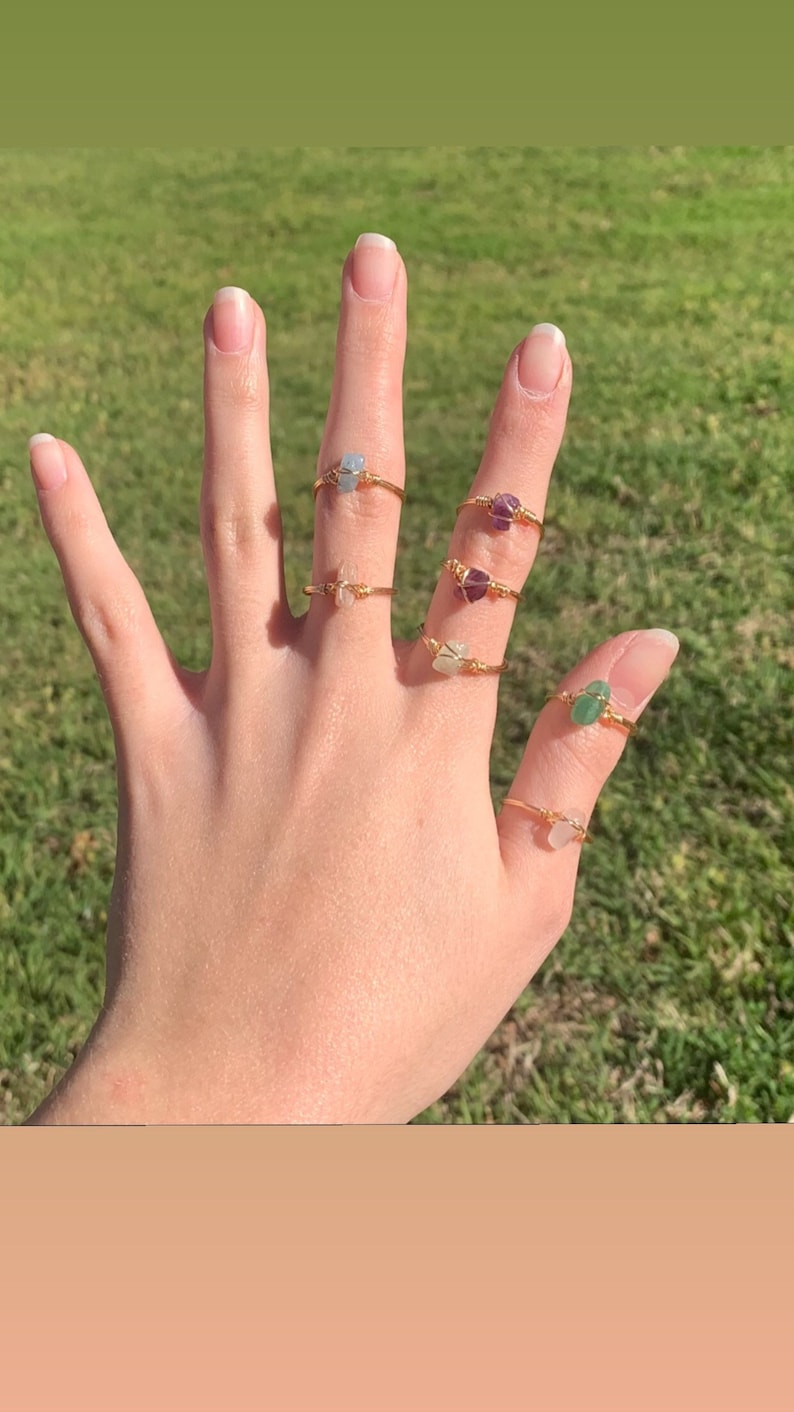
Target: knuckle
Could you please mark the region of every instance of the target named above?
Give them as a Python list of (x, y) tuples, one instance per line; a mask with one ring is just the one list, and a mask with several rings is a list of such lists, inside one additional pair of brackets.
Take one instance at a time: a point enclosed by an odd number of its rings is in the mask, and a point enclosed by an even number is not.
[(203, 508), (201, 520), (201, 535), (203, 547), (215, 557), (240, 556), (260, 547), (265, 533), (264, 520), (249, 508), (231, 506), (221, 507), (209, 505)]
[(455, 530), (453, 555), (469, 567), (484, 568), (496, 580), (504, 583), (510, 588), (520, 589), (535, 559), (539, 541), (539, 534), (534, 528), (515, 525), (505, 532), (489, 532), (485, 512), (472, 509), (463, 512), (466, 516), (483, 515), (482, 525), (470, 521)]
[(218, 410), (231, 410), (236, 413), (246, 413), (259, 412), (266, 403), (267, 395), (267, 385), (261, 369), (249, 358), (234, 368), (224, 371), (224, 376), (214, 379), (210, 395), (213, 403)]
[(347, 320), (338, 337), (337, 357), (347, 364), (365, 364), (368, 375), (372, 375), (372, 362), (388, 363), (401, 353), (402, 339), (394, 325), (389, 306), (383, 307), (379, 306), (357, 309), (355, 318)]
[(97, 533), (97, 515), (84, 506), (77, 504), (69, 506), (62, 522), (61, 535), (67, 542), (73, 539), (79, 539), (85, 543), (95, 541)]
[(134, 600), (127, 594), (119, 593), (83, 600), (77, 605), (76, 614), (79, 625), (93, 654), (101, 658), (111, 654), (124, 644), (135, 638), (139, 629), (140, 615)]
[[(575, 793), (580, 780), (579, 794), (582, 798), (573, 799), (575, 803), (581, 804), (583, 799), (598, 794), (608, 773), (602, 754), (603, 741), (597, 736), (588, 737), (578, 732), (574, 734), (567, 731), (556, 736), (556, 743), (571, 766), (569, 776), (571, 782), (567, 788)], [(560, 703), (549, 702), (546, 709), (560, 708)]]

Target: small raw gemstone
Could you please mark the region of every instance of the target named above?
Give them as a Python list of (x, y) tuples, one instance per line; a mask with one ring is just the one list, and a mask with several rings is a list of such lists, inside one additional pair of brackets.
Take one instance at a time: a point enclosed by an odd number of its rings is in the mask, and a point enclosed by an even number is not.
[(577, 836), (577, 832), (565, 819), (554, 823), (550, 828), (548, 838), (549, 845), (553, 850), (558, 850), (574, 840)]
[(493, 528), (501, 531), (508, 530), (513, 519), (515, 511), (521, 506), (518, 498), (511, 494), (500, 493), (494, 497), (491, 511)]
[(585, 827), (585, 816), (582, 809), (571, 809), (568, 813), (568, 819), (559, 819), (557, 823), (552, 823), (551, 828), (548, 832), (548, 846), (552, 849), (564, 849), (565, 844), (574, 842), (579, 836), (579, 831), (567, 823), (569, 818)]
[(460, 671), (463, 658), (468, 656), (468, 645), (460, 642), (450, 642), (443, 644), (438, 654), (434, 657), (432, 665), (435, 670), (444, 675), (453, 676)]
[(350, 606), (356, 602), (356, 596), (352, 588), (343, 585), (356, 584), (357, 580), (357, 569), (355, 565), (345, 563), (340, 566), (337, 575), (337, 580), (342, 581), (336, 588), (334, 594), (337, 606)]
[(361, 472), (365, 469), (365, 459), (364, 455), (347, 453), (341, 457), (337, 485), (338, 492), (349, 493), (357, 489)]
[(471, 568), (466, 570), (461, 582), (456, 585), (455, 595), (470, 603), (480, 600), (486, 595), (490, 582), (490, 578), (487, 572), (481, 569)]
[(602, 714), (611, 694), (609, 685), (604, 681), (596, 680), (588, 685), (584, 690), (588, 694), (579, 695), (571, 709), (571, 720), (575, 723), (581, 725), (588, 725), (597, 721)]

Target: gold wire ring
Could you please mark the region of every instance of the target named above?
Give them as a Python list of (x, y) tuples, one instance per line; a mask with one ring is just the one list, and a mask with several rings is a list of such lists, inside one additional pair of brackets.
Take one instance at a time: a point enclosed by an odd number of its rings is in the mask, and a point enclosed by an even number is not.
[(380, 476), (365, 469), (366, 457), (357, 453), (346, 453), (330, 468), (315, 480), (313, 487), (313, 493), (315, 500), (320, 489), (325, 486), (335, 487), (340, 493), (357, 491), (361, 486), (383, 488), (397, 495), (402, 503), (405, 499), (405, 490)]
[[(465, 601), (471, 603), (478, 600), (489, 592), (500, 598), (511, 598), (518, 602), (523, 601), (523, 594), (489, 578), (486, 571), (469, 568), (454, 558), (442, 560), (442, 567), (448, 570), (456, 580)], [(473, 586), (467, 591), (466, 576), (477, 575), (478, 579), (469, 581)]]
[(473, 506), (486, 510), (491, 516), (495, 528), (508, 529), (512, 522), (528, 526), (535, 526), (541, 540), (545, 532), (543, 523), (535, 513), (520, 503), (517, 497), (504, 493), (499, 493), (495, 496), (481, 495), (464, 500), (456, 508), (456, 514), (460, 514), (463, 508)]
[(422, 640), (433, 657), (433, 667), (442, 675), (453, 676), (459, 673), (472, 674), (498, 674), (508, 670), (508, 662), (504, 659), (500, 665), (489, 665), (476, 658), (468, 656), (468, 645), (461, 642), (441, 642), (427, 635), (422, 624), (418, 630)]
[[(338, 590), (348, 590), (357, 600), (377, 595), (382, 596), (394, 596), (398, 591), (393, 587), (375, 587), (366, 585), (362, 583), (353, 583), (343, 579), (339, 579), (332, 583), (303, 586), (302, 592), (307, 596), (336, 594)], [(347, 600), (342, 599), (342, 605)]]
[[(552, 829), (558, 824), (563, 824), (572, 829), (577, 840), (582, 844), (592, 842), (592, 837), (579, 819), (571, 817), (565, 813), (548, 809), (544, 807), (530, 804), (512, 797), (508, 797), (503, 800), (503, 805), (512, 805), (534, 814), (550, 825)], [(552, 847), (560, 847), (564, 844), (561, 838), (559, 843), (552, 843)], [(565, 842), (573, 840), (565, 838)]]
[[(559, 700), (571, 707), (571, 718), (575, 724), (584, 725), (591, 724), (597, 721), (605, 725), (622, 727), (630, 736), (637, 732), (637, 723), (615, 711), (609, 703), (610, 691), (609, 685), (602, 681), (595, 681), (577, 692), (566, 691), (546, 694), (546, 701)], [(578, 720), (574, 712), (578, 703), (583, 703), (579, 710), (583, 713)], [(594, 705), (588, 706), (589, 701)]]

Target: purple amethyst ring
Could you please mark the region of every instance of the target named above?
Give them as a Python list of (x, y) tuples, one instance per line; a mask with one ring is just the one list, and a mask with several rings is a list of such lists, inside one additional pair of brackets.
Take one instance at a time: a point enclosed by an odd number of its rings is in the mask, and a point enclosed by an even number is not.
[(508, 531), (513, 523), (528, 526), (533, 526), (539, 531), (539, 537), (543, 538), (544, 526), (540, 519), (533, 511), (522, 505), (515, 495), (507, 493), (497, 493), (494, 497), (482, 495), (467, 499), (457, 506), (456, 513), (459, 514), (466, 506), (473, 506), (486, 510), (491, 517), (492, 529), (499, 531)]
[(442, 560), (442, 567), (448, 570), (456, 580), (454, 595), (467, 603), (473, 603), (483, 598), (489, 593), (500, 598), (512, 598), (517, 602), (523, 601), (521, 593), (491, 579), (489, 574), (485, 570), (464, 565), (457, 558)]

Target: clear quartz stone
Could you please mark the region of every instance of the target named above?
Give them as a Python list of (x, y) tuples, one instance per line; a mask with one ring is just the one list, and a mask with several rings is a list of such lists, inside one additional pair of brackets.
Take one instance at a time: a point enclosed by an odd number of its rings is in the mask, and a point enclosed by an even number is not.
[(337, 580), (342, 581), (336, 588), (334, 593), (336, 604), (341, 607), (349, 606), (355, 603), (356, 596), (352, 588), (344, 585), (354, 584), (358, 582), (358, 573), (356, 565), (347, 562), (340, 565), (337, 575)]
[(444, 675), (451, 676), (455, 675), (460, 671), (463, 659), (469, 656), (469, 649), (466, 643), (451, 641), (443, 644), (440, 650), (433, 660), (433, 669)]

